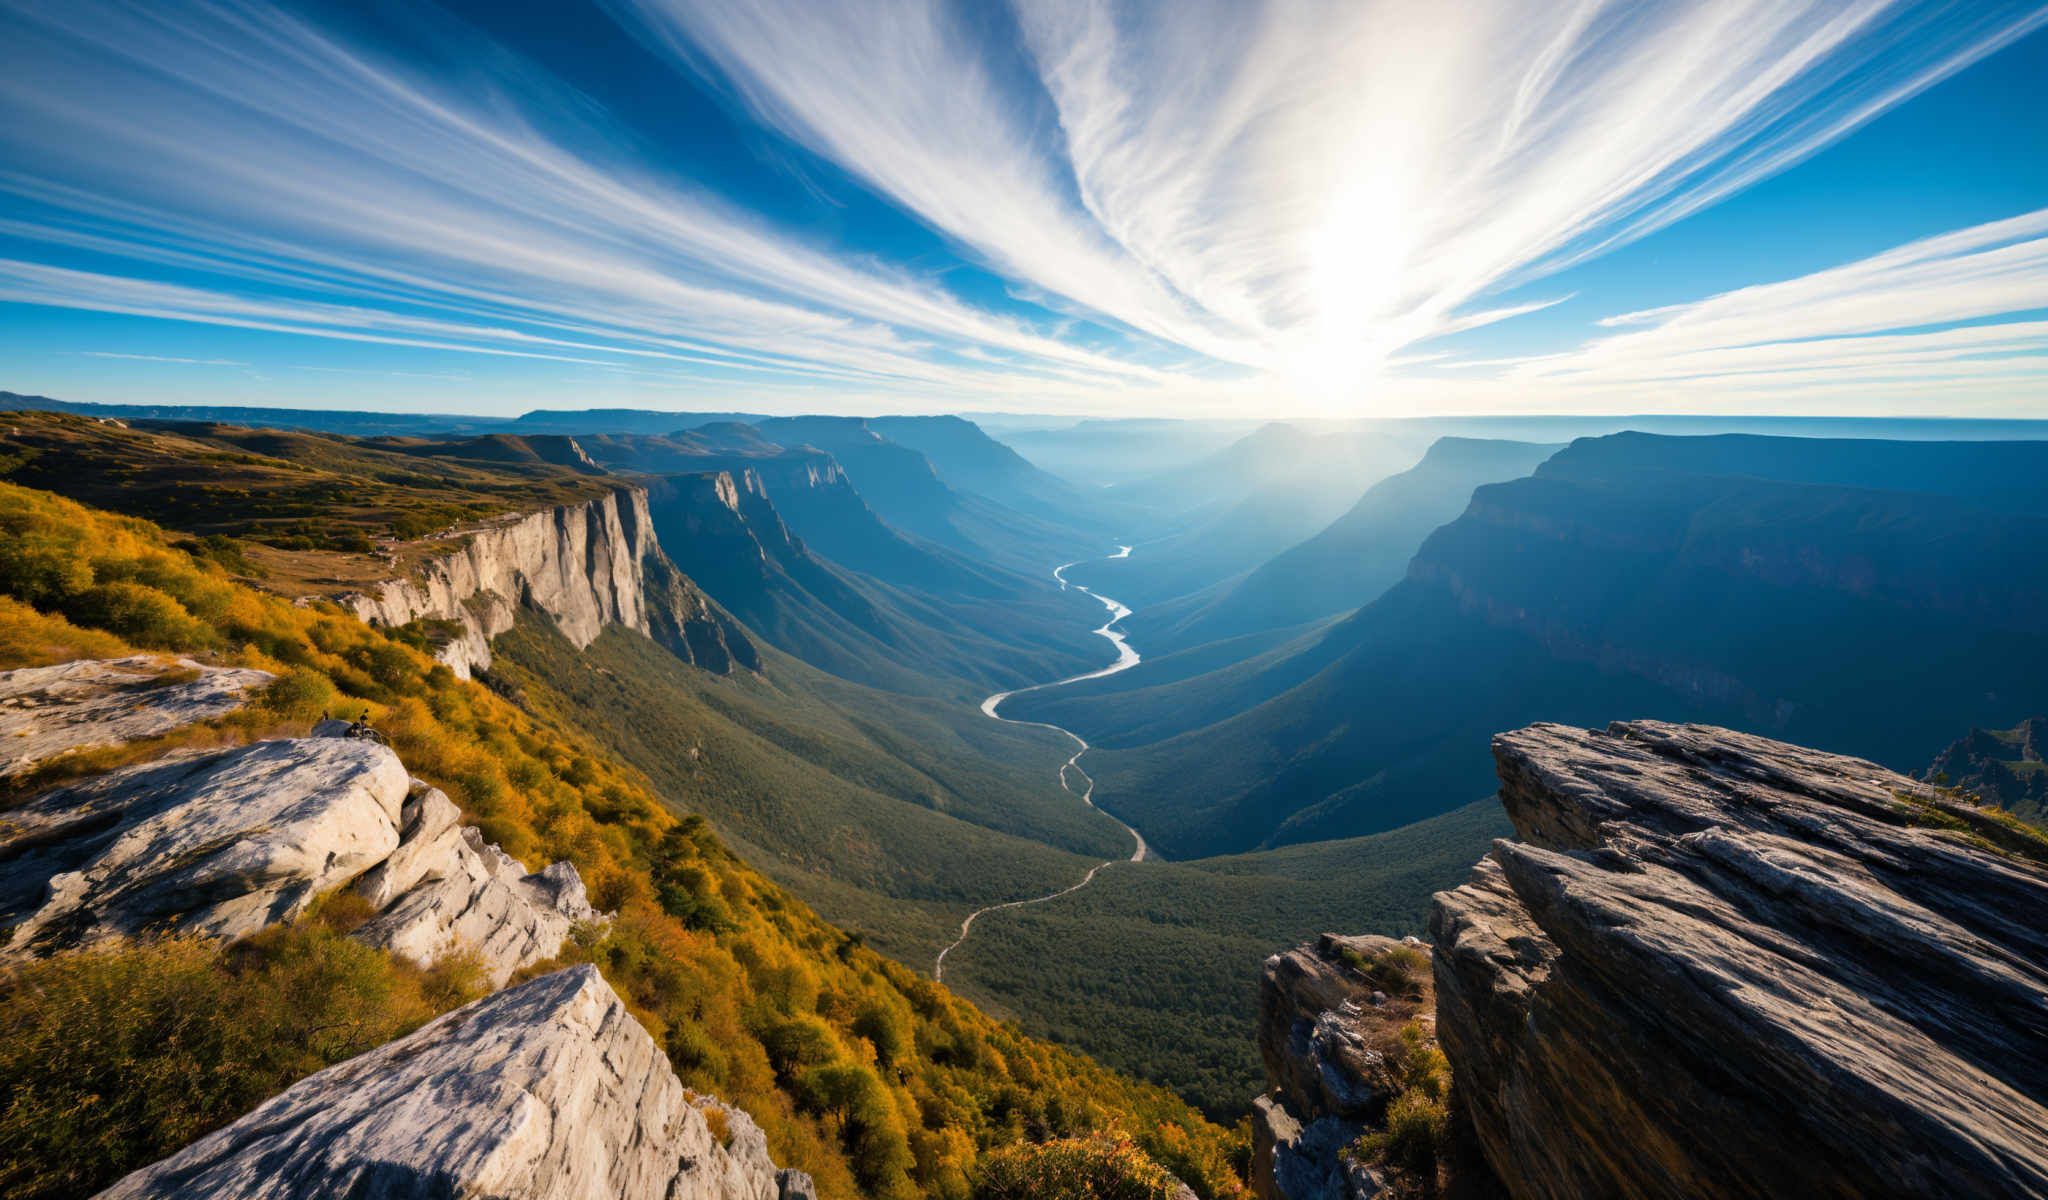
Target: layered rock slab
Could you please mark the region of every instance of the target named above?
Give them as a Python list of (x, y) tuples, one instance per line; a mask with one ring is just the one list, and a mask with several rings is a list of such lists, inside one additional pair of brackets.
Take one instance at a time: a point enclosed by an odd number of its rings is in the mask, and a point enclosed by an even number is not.
[(10, 955), (36, 954), (156, 931), (235, 939), (297, 915), (319, 894), (340, 886), (390, 856), (401, 844), (400, 818), (411, 781), (396, 755), (382, 745), (333, 739), (283, 739), (115, 771), (46, 794), (0, 817), (0, 917), (20, 915), (5, 948)]
[[(812, 1194), (808, 1177), (775, 1167), (761, 1132), (745, 1114), (685, 1090), (660, 1050), (592, 966), (582, 965), (542, 977), (449, 1013), (405, 1038), (308, 1077), (233, 1124), (102, 1192), (106, 1200), (198, 1196), (273, 1200), (349, 1195), (402, 1200), (477, 1196), (547, 1200), (602, 1196), (634, 1200), (787, 1200)], [(721, 1138), (706, 1115), (722, 1114), (726, 1136)]]
[[(233, 939), (297, 916), (320, 895), (351, 883), (378, 913), (351, 936), (428, 965), (453, 952), (475, 953), (494, 987), (527, 965), (554, 956), (577, 924), (598, 921), (573, 865), (559, 862), (534, 875), (459, 820), (459, 810), (439, 791), (408, 777), (395, 752), (373, 741), (332, 736), (276, 740), (125, 769), (52, 791), (0, 817), (0, 924), (13, 922), (3, 953), (28, 957), (143, 934), (167, 933)], [(324, 731), (347, 728), (344, 722), (326, 722)]]
[(1465, 886), (1437, 895), (1432, 916), (1439, 1037), (1480, 1145), (1514, 1196), (2020, 1195), (2048, 1193), (2048, 937), (2038, 919), (2048, 900), (2048, 873), (2027, 836), (1881, 766), (1721, 729), (1640, 721), (1593, 731), (1541, 724), (1494, 739), (1503, 803), (1521, 841), (1499, 841)]
[(72, 750), (126, 744), (234, 713), (275, 677), (258, 669), (210, 667), (189, 659), (145, 655), (103, 660), (84, 659), (51, 666), (0, 672), (0, 780), (16, 775)]

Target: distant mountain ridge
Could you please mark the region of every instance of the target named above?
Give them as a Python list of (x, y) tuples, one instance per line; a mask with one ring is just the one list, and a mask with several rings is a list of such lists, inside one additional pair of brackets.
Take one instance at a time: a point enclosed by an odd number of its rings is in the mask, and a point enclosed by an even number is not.
[[(1980, 723), (2003, 712), (2048, 707), (2048, 599), (2048, 517), (1995, 509), (2048, 471), (2048, 443), (1997, 444), (1975, 472), (1948, 470), (1956, 450), (1935, 442), (1913, 479), (1948, 478), (1957, 496), (1689, 471), (1703, 453), (1683, 439), (1631, 436), (1574, 443), (1525, 479), (1479, 487), (1466, 513), (1428, 538), (1400, 585), (1282, 659), (1182, 680), (1134, 697), (1147, 668), (1129, 672), (1117, 697), (1074, 696), (1021, 705), (1018, 715), (1064, 723), (1098, 744), (1096, 776), (1123, 816), (1173, 856), (1211, 853), (1384, 830), (1484, 794), (1487, 774), (1458, 744), (1539, 716), (1589, 722), (1610, 711), (1652, 711), (1750, 729), (1916, 768), (1952, 737), (1958, 714)], [(1765, 447), (1757, 469), (1793, 474), (1799, 450), (1813, 450), (1812, 473), (1836, 480), (1848, 469), (1839, 447), (1802, 441)]]
[(1924, 775), (1930, 781), (1977, 795), (1984, 803), (1995, 805), (2037, 825), (2048, 825), (2048, 717), (2035, 716), (2008, 730), (1976, 728), (1944, 749)]
[(1528, 474), (1559, 446), (1446, 436), (1433, 443), (1417, 465), (1370, 486), (1352, 508), (1309, 539), (1280, 551), (1247, 575), (1214, 593), (1205, 593), (1157, 611), (1139, 611), (1126, 625), (1148, 652), (1169, 652), (1248, 633), (1289, 627), (1358, 607), (1397, 582), (1427, 535), (1462, 512), (1476, 487)]

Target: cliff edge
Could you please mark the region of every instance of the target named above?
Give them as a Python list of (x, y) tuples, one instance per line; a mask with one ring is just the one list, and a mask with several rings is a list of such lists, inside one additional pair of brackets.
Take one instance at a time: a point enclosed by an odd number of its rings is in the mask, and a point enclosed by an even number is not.
[(512, 629), (523, 605), (545, 612), (577, 648), (586, 647), (610, 624), (649, 634), (687, 662), (724, 674), (737, 665), (757, 670), (759, 659), (748, 637), (675, 567), (657, 544), (644, 489), (622, 486), (599, 499), (506, 517), (490, 524), (443, 535), (449, 547), (407, 577), (385, 581), (372, 592), (349, 593), (338, 599), (369, 625), (397, 628), (419, 619), (451, 623), (454, 632), (435, 654), (462, 679), (491, 664), (490, 640)]
[(1439, 1038), (1480, 1146), (1512, 1196), (2004, 1196), (2048, 1193), (2048, 936), (2038, 918), (2048, 900), (2048, 844), (2026, 828), (1874, 764), (1712, 727), (1636, 721), (1592, 731), (1542, 723), (1494, 738), (1502, 801), (1520, 839), (1498, 841), (1465, 886), (1436, 895), (1431, 919)]

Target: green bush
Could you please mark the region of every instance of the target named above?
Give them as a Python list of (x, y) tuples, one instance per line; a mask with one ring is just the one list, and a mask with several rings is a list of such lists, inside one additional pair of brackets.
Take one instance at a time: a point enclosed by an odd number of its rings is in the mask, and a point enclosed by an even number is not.
[(426, 972), (354, 941), (316, 919), (271, 929), (225, 948), (182, 938), (70, 953), (12, 968), (0, 980), (0, 1194), (21, 1200), (90, 1194), (238, 1116), (302, 1077), (407, 1033), (434, 1015), (482, 994), (481, 971), (466, 959)]
[(1384, 1131), (1366, 1135), (1356, 1144), (1359, 1154), (1398, 1168), (1428, 1177), (1433, 1176), (1448, 1133), (1448, 1110), (1444, 1101), (1431, 1098), (1418, 1092), (1409, 1092), (1396, 1097), (1388, 1106)]
[(1173, 1178), (1126, 1139), (1074, 1138), (1035, 1144), (1021, 1143), (987, 1155), (975, 1193), (976, 1200), (1172, 1200), (1175, 1194)]
[(311, 722), (325, 718), (334, 709), (338, 694), (330, 681), (323, 674), (304, 668), (294, 668), (279, 676), (263, 694), (264, 706), (286, 718)]
[(119, 580), (87, 588), (74, 602), (70, 615), (84, 624), (107, 629), (140, 646), (167, 650), (212, 642), (211, 632), (194, 619), (176, 599), (151, 587), (129, 581)]

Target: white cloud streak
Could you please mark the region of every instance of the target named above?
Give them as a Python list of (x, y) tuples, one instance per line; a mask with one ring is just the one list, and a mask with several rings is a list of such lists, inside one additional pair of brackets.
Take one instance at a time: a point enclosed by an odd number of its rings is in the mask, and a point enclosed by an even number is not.
[[(582, 155), (507, 110), (515, 102), (559, 120), (578, 100), (528, 78), (519, 95), (463, 95), (370, 57), (277, 10), (236, 0), (182, 7), (173, 20), (125, 4), (9, 3), (19, 67), (0, 80), (7, 171), (0, 187), (57, 215), (0, 222), (0, 233), (216, 277), (218, 285), (197, 286), (20, 261), (0, 262), (0, 298), (406, 345), (588, 362), (614, 356), (665, 359), (682, 367), (887, 383), (901, 388), (981, 388), (1013, 376), (1099, 387), (1156, 382), (1153, 369), (1067, 343), (958, 301), (930, 280), (823, 250), (775, 230), (690, 185), (619, 159)], [(979, 346), (1012, 359), (1000, 372), (940, 364), (947, 350)], [(613, 130), (578, 129), (583, 148), (617, 142)]]
[(81, 356), (108, 359), (141, 361), (188, 365), (246, 367), (251, 364), (242, 361), (218, 359), (200, 359), (183, 357), (96, 351), (78, 352)]
[(1011, 14), (1029, 51), (1024, 64), (1007, 61), (974, 19), (980, 8), (937, 0), (818, 6), (802, 0), (612, 0), (638, 20), (651, 42), (725, 80), (761, 118), (858, 175), (1007, 274), (1113, 320), (1211, 356), (1342, 390), (1369, 378), (1400, 347), (1526, 310), (1472, 311), (1484, 297), (1639, 237), (1801, 159), (1910, 95), (2041, 23), (2044, 10), (2011, 4), (1945, 5), (1876, 0), (1719, 0), (1712, 4), (1482, 0), (1426, 6), (1395, 0), (1014, 0)]
[[(1554, 304), (1498, 295), (1642, 236), (1799, 160), (2048, 18), (2048, 8), (2006, 0), (1952, 6), (1920, 0), (1475, 0), (1427, 7), (1400, 0), (1014, 0), (1007, 8), (932, 0), (602, 0), (653, 47), (728, 87), (760, 121), (826, 158), (987, 265), (1037, 314), (1011, 315), (963, 301), (931, 274), (791, 233), (661, 166), (582, 97), (460, 30), (439, 50), (466, 69), (427, 74), (258, 0), (0, 0), (10, 70), (0, 76), (0, 187), (16, 211), (0, 221), (0, 299), (378, 344), (634, 370), (648, 378), (858, 397), (1103, 409), (1315, 401), (1339, 405), (1444, 365), (1416, 344)], [(1929, 324), (2017, 313), (2043, 278), (2031, 226), (2013, 226), (1998, 244), (1960, 241), (1839, 276), (1819, 305), (1767, 292), (1608, 318), (1622, 334), (1567, 354), (1508, 365), (1503, 380), (1539, 389), (1685, 385), (1716, 373), (1791, 388), (1873, 379), (1989, 377), (1988, 356), (2029, 354), (2035, 333), (1902, 332), (1898, 312), (1957, 312)], [(1857, 341), (1822, 352), (1764, 349), (1797, 339)]]
[(2048, 389), (2048, 321), (1994, 319), (2048, 308), (2048, 208), (1921, 240), (1842, 266), (1787, 280), (1734, 290), (1693, 303), (1610, 317), (1601, 324), (1631, 331), (1595, 340), (1576, 351), (1508, 364), (1507, 382), (1579, 389), (1627, 389), (1658, 385), (1757, 391), (1832, 382), (1848, 385), (1919, 380), (1928, 383), (2033, 377)]

